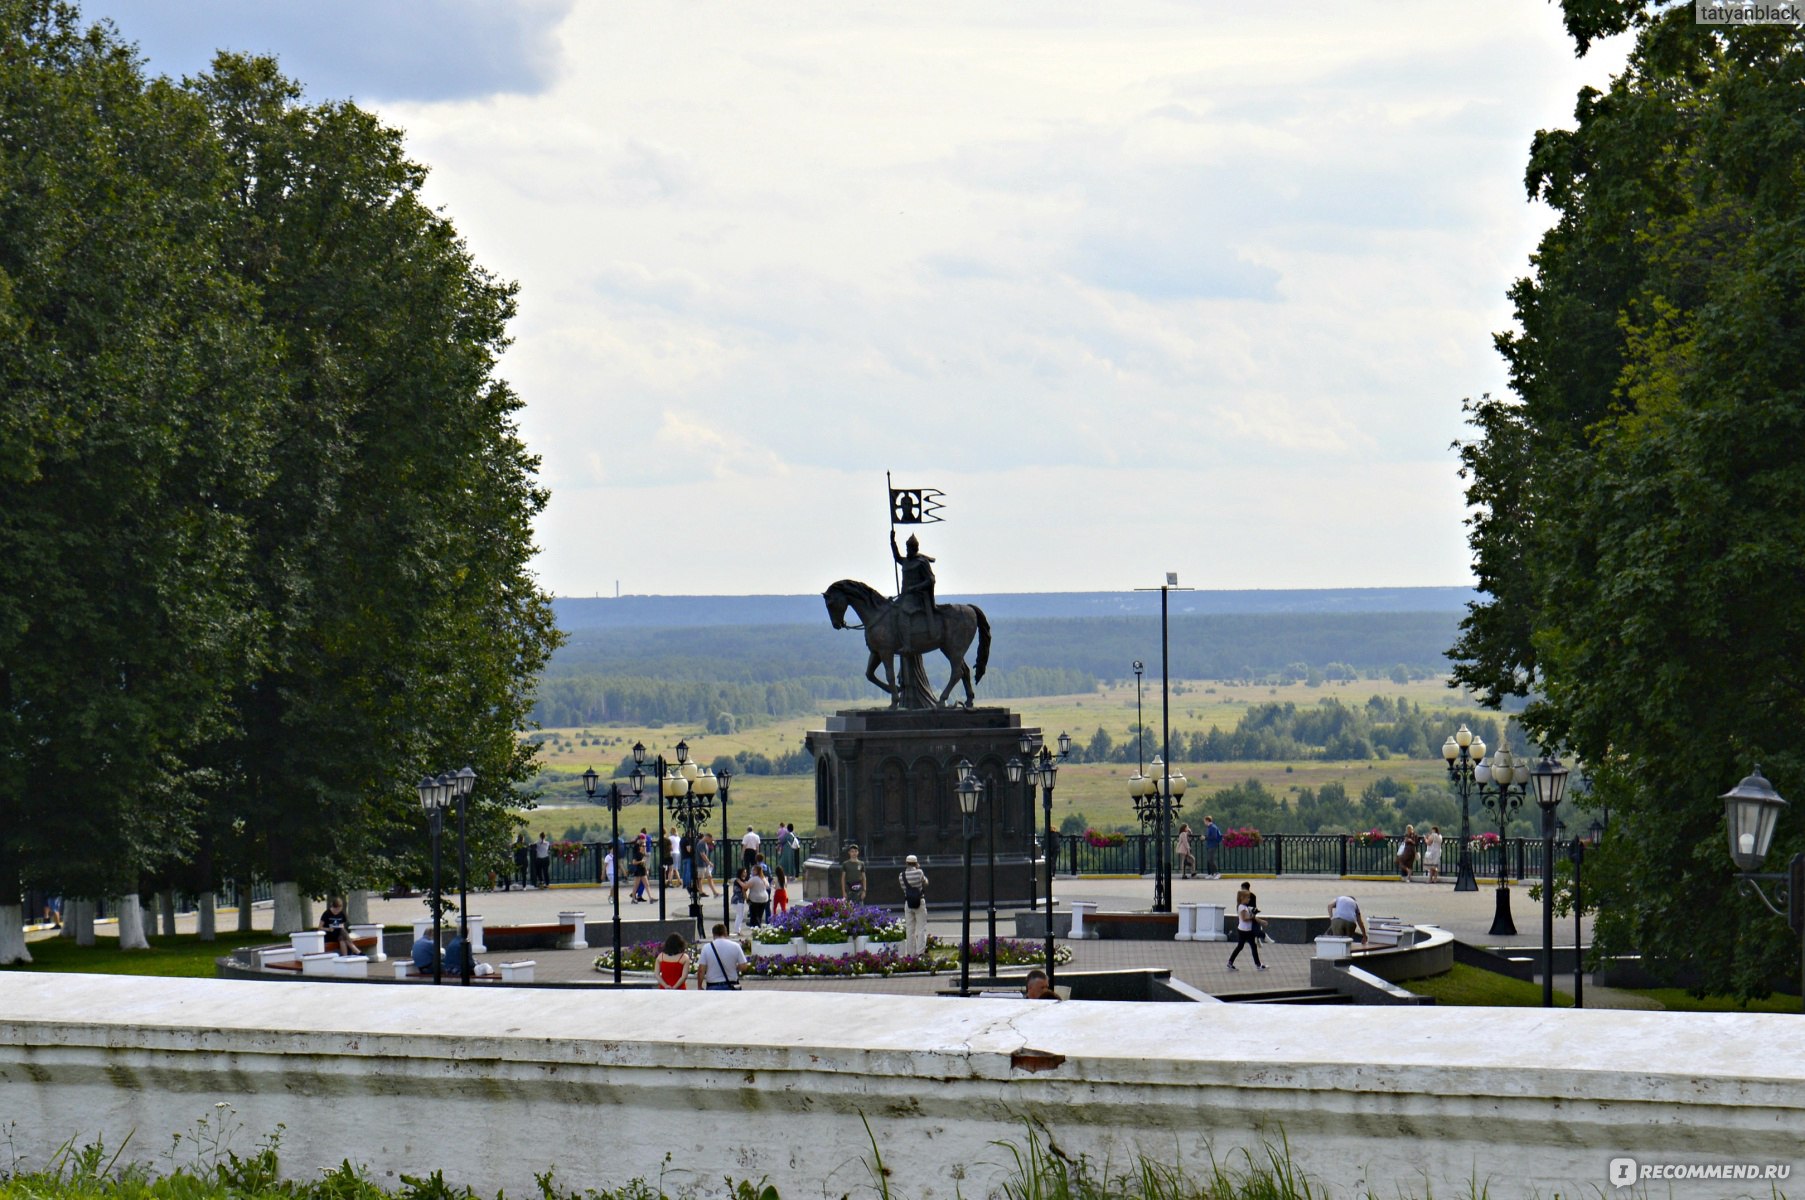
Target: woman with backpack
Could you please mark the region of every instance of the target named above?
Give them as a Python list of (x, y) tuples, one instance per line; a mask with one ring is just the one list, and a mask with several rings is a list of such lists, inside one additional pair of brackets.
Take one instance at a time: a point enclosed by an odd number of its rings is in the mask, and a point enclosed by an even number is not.
[(899, 883), (904, 899), (903, 914), (906, 934), (903, 953), (907, 956), (925, 955), (927, 946), (925, 891), (929, 882), (920, 866), (918, 857), (912, 853), (906, 857), (904, 870), (899, 874)]
[(749, 880), (749, 869), (742, 866), (737, 872), (729, 887), (731, 908), (733, 916), (731, 932), (736, 936), (744, 930), (747, 912), (747, 887)]

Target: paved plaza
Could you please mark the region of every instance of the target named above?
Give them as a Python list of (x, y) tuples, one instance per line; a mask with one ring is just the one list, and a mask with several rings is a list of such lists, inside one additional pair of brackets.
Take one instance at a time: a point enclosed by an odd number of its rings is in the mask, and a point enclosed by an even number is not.
[[(1517, 936), (1493, 937), (1489, 933), (1495, 910), (1495, 889), (1484, 881), (1477, 893), (1454, 893), (1452, 885), (1294, 876), (1251, 880), (1264, 916), (1325, 915), (1328, 904), (1341, 893), (1354, 896), (1368, 915), (1395, 917), (1414, 924), (1436, 926), (1473, 945), (1531, 948), (1541, 945), (1541, 911), (1524, 884), (1512, 884), (1511, 903)], [(1232, 943), (1109, 941), (1060, 942), (1075, 953), (1070, 969), (1099, 970), (1164, 966), (1186, 984), (1213, 995), (1307, 987), (1313, 946), (1266, 943), (1260, 951), (1269, 970), (1254, 970), (1249, 952), (1243, 951), (1236, 972), (1226, 969)], [(592, 932), (611, 920), (610, 888), (558, 886), (551, 889), (471, 892), (471, 908), (491, 927), (553, 923), (560, 911), (583, 911)], [(1151, 904), (1151, 879), (1062, 877), (1055, 882), (1056, 907), (1064, 911), (1072, 900), (1096, 901), (1101, 912), (1145, 911)], [(749, 988), (929, 995), (956, 983), (957, 971), (948, 974), (881, 978), (748, 980)], [(605, 977), (592, 968), (598, 948), (585, 951), (540, 949), (477, 956), (491, 964), (531, 957), (539, 982), (602, 983)], [(1175, 900), (1232, 904), (1240, 879), (1175, 881)], [(404, 926), (426, 913), (423, 898), (371, 899), (370, 920)], [(960, 914), (955, 910), (935, 909), (929, 931), (950, 943), (959, 940)], [(219, 918), (221, 951), (251, 940), (235, 933), (235, 915), (228, 913)], [(623, 890), (623, 922), (656, 918), (657, 904), (627, 904)], [(675, 920), (686, 911), (686, 894), (674, 889), (666, 895), (666, 913)], [(1556, 945), (1572, 945), (1573, 925), (1571, 918), (1556, 921)], [(1013, 936), (1015, 909), (999, 910), (998, 929), (1003, 937)], [(981, 897), (973, 915), (973, 938), (987, 936)], [(709, 926), (722, 917), (719, 898), (703, 900)], [(253, 915), (255, 927), (270, 929), (270, 908), (261, 904)], [(194, 916), (181, 917), (179, 928), (192, 931)], [(1590, 942), (1590, 918), (1584, 924), (1584, 941)]]

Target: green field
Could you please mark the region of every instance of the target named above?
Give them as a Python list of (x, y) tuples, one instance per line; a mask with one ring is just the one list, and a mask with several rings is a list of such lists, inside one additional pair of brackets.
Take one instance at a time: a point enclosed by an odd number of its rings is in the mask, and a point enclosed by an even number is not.
[(81, 947), (72, 939), (58, 937), (32, 940), (27, 947), (34, 961), (29, 964), (13, 964), (0, 970), (212, 978), (216, 974), (214, 959), (228, 955), (234, 946), (271, 943), (270, 934), (236, 934), (222, 931), (215, 942), (201, 942), (196, 934), (181, 934), (149, 937), (150, 950), (120, 951), (116, 936), (97, 936), (95, 946)]
[[(661, 752), (674, 758), (676, 742), (686, 741), (691, 756), (705, 763), (725, 754), (756, 753), (773, 757), (799, 749), (808, 730), (821, 728), (832, 707), (818, 714), (758, 725), (729, 734), (713, 734), (698, 728), (607, 725), (542, 731), (541, 761), (549, 772), (572, 777), (593, 766), (606, 780), (636, 742), (645, 744), (649, 758)], [(1244, 685), (1212, 681), (1175, 681), (1169, 709), (1173, 735), (1232, 728), (1250, 705), (1280, 701), (1309, 707), (1330, 696), (1352, 707), (1375, 695), (1407, 698), (1428, 711), (1472, 711), (1478, 707), (1470, 697), (1437, 679), (1398, 684), (1389, 680), (1364, 680), (1311, 687), (1301, 683), (1282, 686)], [(1393, 760), (1179, 763), (1191, 784), (1185, 806), (1194, 811), (1215, 791), (1254, 779), (1281, 796), (1339, 779), (1354, 794), (1384, 775), (1417, 785), (1434, 784), (1446, 777), (1441, 760)], [(1137, 699), (1132, 682), (1081, 695), (998, 700), (1051, 738), (1065, 730), (1081, 745), (1101, 726), (1118, 742), (1131, 742)], [(814, 828), (812, 775), (771, 776), (740, 773), (733, 781), (731, 828), (741, 832), (748, 823), (767, 830), (779, 822), (793, 822), (802, 833)], [(1054, 805), (1055, 823), (1077, 811), (1095, 825), (1129, 824), (1134, 814), (1126, 790), (1132, 764), (1069, 764), (1059, 772)], [(606, 808), (553, 802), (551, 811), (527, 816), (535, 830), (544, 825), (556, 836), (567, 825), (607, 826)], [(1157, 679), (1145, 686), (1143, 720), (1157, 743), (1161, 714)], [(635, 817), (633, 808), (622, 809), (622, 828), (655, 825), (655, 813), (642, 805), (647, 820)]]

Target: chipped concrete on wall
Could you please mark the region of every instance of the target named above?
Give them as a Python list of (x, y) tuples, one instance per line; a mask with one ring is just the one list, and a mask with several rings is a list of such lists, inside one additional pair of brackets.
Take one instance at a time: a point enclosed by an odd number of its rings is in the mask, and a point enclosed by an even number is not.
[(1341, 1196), (1369, 1186), (1383, 1194), (1461, 1193), (1476, 1178), (1497, 1197), (1603, 1187), (1610, 1158), (1805, 1161), (1805, 1023), (1792, 1016), (1437, 1008), (1339, 1008), (1020, 1001), (847, 995), (502, 990), (10, 974), (0, 979), (0, 1122), (14, 1122), (13, 1143), (40, 1163), (69, 1137), (118, 1145), (128, 1131), (146, 1160), (222, 1102), (231, 1104), (241, 1154), (281, 1123), (284, 1170), (302, 1176), (353, 1157), (379, 1178), (438, 1171), (481, 1192), (522, 1192), (550, 1165), (565, 1187), (603, 1187), (658, 1174), (667, 1149), (666, 1185), (718, 1190), (721, 1177), (768, 1178), (787, 1197), (873, 1193), (867, 1120), (898, 1194), (925, 1200), (984, 1195), (1012, 1161), (998, 1141), (1020, 1140), (1025, 1120), (1041, 1123), (1064, 1152), (1125, 1165), (1134, 1151), (1195, 1168), (1284, 1138), (1295, 1161)]

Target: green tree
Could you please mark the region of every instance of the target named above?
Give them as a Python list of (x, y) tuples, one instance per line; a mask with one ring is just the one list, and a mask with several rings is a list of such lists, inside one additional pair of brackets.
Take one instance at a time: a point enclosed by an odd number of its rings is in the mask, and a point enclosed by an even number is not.
[(218, 203), (229, 175), (199, 102), (163, 81), (146, 81), (135, 55), (105, 28), (84, 29), (72, 7), (43, 0), (0, 1), (0, 758), (0, 962), (26, 959), (15, 889), (21, 880), (77, 896), (136, 895), (147, 872), (188, 851), (200, 777), (182, 754), (223, 727), (231, 688), (242, 678), (260, 622), (246, 582), (250, 540), (241, 509), (261, 489), (267, 458), (267, 354), (251, 313), (252, 293), (222, 271)]
[(479, 777), (471, 811), (473, 862), (497, 859), (512, 828), (502, 811), (531, 773), (535, 747), (514, 737), (531, 704), (531, 685), (555, 640), (548, 602), (527, 575), (532, 519), (546, 500), (513, 423), (519, 400), (492, 374), (514, 306), (514, 289), (476, 266), (450, 224), (419, 198), (425, 172), (402, 155), (400, 134), (349, 102), (307, 106), (269, 59), (222, 54), (193, 87), (205, 106), (232, 173), (223, 215), (226, 263), (258, 291), (261, 323), (279, 349), (279, 382), (271, 423), (280, 448), (269, 487), (243, 513), (255, 542), (255, 608), (264, 618), (257, 673), (236, 696), (237, 728), (204, 758), (219, 768), (213, 825), (247, 829), (248, 864), (277, 883), (279, 930), (302, 922), (297, 897), (393, 877), (418, 879), (425, 866), (413, 785), (419, 774), (473, 764)]
[[(1601, 852), (1588, 862), (1588, 892), (1598, 901), (1597, 949), (1690, 961), (1706, 989), (1759, 996), (1776, 975), (1797, 977), (1798, 939), (1733, 887), (1718, 796), (1759, 760), (1782, 791), (1805, 789), (1805, 756), (1798, 748), (1805, 689), (1794, 665), (1805, 630), (1805, 468), (1794, 449), (1805, 436), (1805, 112), (1797, 97), (1805, 51), (1792, 27), (1697, 25), (1690, 10), (1592, 0), (1564, 5), (1577, 42), (1634, 24), (1638, 41), (1625, 71), (1606, 92), (1582, 91), (1573, 129), (1539, 133), (1530, 154), (1528, 189), (1559, 214), (1534, 257), (1534, 274), (1512, 289), (1519, 330), (1499, 337), (1515, 396), (1467, 405), (1481, 440), (1461, 449), (1483, 603), (1473, 606), (1453, 650), (1457, 677), (1495, 704), (1510, 696), (1533, 696), (1520, 721), (1537, 740), (1578, 754), (1613, 822)], [(1739, 930), (1737, 938), (1697, 939), (1698, 913)], [(1798, 822), (1782, 824), (1776, 854), (1805, 846)]]

